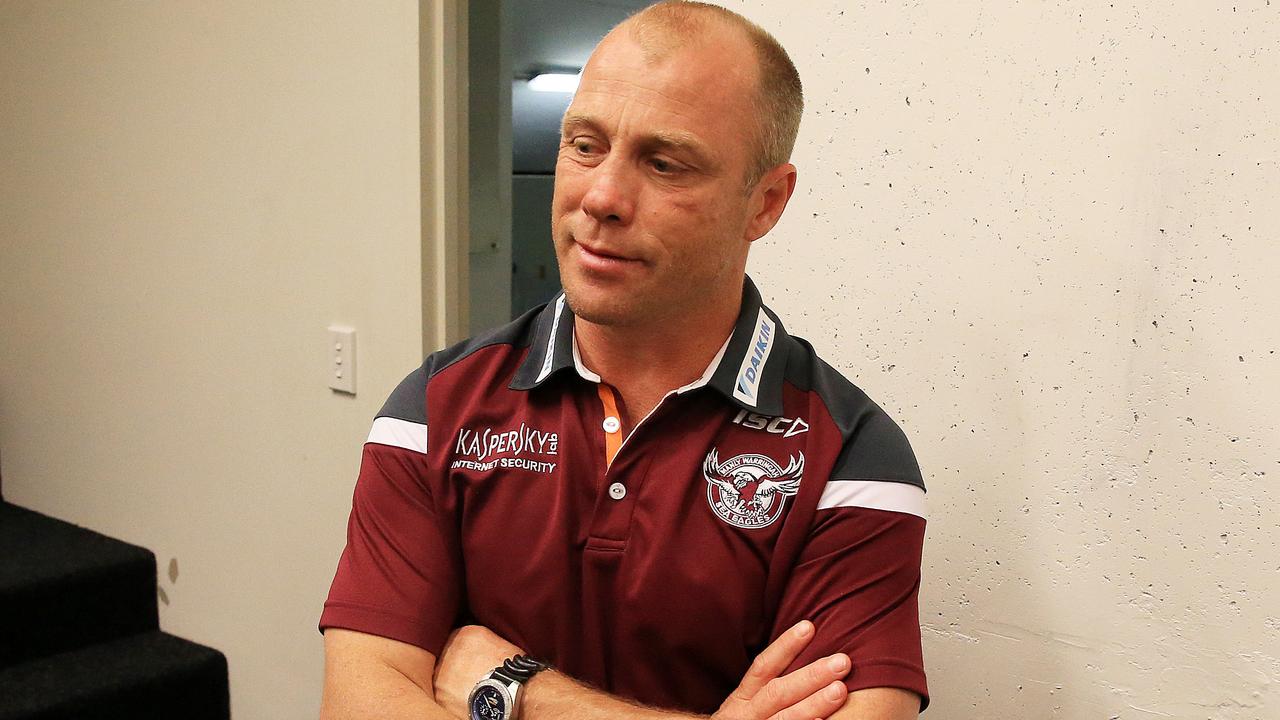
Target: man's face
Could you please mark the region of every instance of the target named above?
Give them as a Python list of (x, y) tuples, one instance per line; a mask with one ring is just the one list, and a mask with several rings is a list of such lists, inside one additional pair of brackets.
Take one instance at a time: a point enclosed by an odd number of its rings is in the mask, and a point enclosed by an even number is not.
[(731, 293), (736, 302), (750, 240), (747, 236), (749, 201), (744, 182), (753, 147), (755, 67), (752, 47), (736, 37), (712, 37), (649, 64), (640, 47), (623, 28), (604, 40), (590, 59), (563, 125), (552, 209), (552, 231), (563, 285), (571, 308), (581, 318), (597, 324), (624, 326), (660, 321)]

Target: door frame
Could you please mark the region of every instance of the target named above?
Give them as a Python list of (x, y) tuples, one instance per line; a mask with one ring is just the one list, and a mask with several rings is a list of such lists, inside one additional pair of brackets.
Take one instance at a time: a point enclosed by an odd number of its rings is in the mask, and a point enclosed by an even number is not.
[(424, 351), (430, 352), (462, 340), (469, 334), (469, 273), (468, 250), (470, 246), (468, 183), (468, 0), (419, 0), (419, 83), (422, 335)]

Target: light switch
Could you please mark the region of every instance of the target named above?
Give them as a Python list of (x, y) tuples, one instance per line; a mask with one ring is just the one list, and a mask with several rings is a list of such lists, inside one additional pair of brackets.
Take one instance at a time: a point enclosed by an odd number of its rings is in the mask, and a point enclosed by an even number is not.
[(356, 332), (354, 328), (334, 325), (328, 328), (329, 341), (327, 347), (329, 374), (329, 387), (337, 391), (356, 395)]

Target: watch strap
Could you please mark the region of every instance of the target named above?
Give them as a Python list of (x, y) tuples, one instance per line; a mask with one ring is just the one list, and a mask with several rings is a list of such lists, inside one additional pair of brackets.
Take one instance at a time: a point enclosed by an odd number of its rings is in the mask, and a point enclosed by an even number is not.
[(524, 655), (518, 655), (505, 661), (502, 666), (493, 671), (492, 676), (507, 682), (525, 683), (537, 673), (550, 668), (547, 664)]

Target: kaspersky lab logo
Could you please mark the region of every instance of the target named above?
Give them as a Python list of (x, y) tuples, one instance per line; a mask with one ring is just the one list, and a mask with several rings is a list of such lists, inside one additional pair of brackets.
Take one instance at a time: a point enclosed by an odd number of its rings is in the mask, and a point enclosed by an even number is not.
[(753, 344), (744, 358), (738, 374), (733, 395), (738, 399), (755, 407), (758, 403), (759, 382), (773, 345), (775, 334), (775, 326), (761, 307), (758, 316)]

